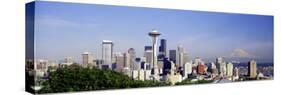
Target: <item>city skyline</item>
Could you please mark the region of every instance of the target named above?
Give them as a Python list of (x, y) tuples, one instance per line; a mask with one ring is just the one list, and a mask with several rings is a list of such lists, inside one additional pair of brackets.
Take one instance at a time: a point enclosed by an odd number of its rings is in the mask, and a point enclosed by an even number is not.
[[(130, 48), (135, 48), (137, 57), (143, 56), (144, 52), (144, 46), (151, 45), (151, 38), (147, 34), (151, 29), (155, 28), (163, 34), (158, 39), (167, 39), (167, 50), (176, 49), (179, 44), (182, 44), (192, 58), (199, 56), (203, 58), (215, 58), (221, 56), (226, 57), (230, 57), (234, 56), (256, 58), (259, 62), (264, 61), (269, 61), (273, 62), (273, 17), (271, 16), (252, 15), (232, 14), (205, 12), (181, 10), (175, 10), (147, 8), (112, 6), (100, 5), (74, 4), (39, 2), (35, 2), (41, 6), (37, 7), (35, 16), (36, 22), (35, 26), (36, 46), (36, 57), (44, 59), (61, 60), (65, 57), (74, 57), (74, 59), (80, 63), (82, 58), (81, 54), (86, 51), (91, 52), (97, 59), (101, 59), (102, 41), (105, 40), (110, 40), (114, 42), (113, 52), (125, 52)], [(108, 10), (106, 11), (96, 11), (98, 10)], [(146, 15), (139, 15), (141, 14), (148, 14)]]
[(169, 86), (226, 83), (259, 80), (274, 80), (273, 47), (273, 16), (221, 13), (196, 11), (130, 7), (88, 4), (50, 2), (40, 1), (35, 1), (30, 3), (26, 4), (26, 41), (25, 73), (26, 91), (37, 94), (46, 93), (88, 91), (117, 89)]

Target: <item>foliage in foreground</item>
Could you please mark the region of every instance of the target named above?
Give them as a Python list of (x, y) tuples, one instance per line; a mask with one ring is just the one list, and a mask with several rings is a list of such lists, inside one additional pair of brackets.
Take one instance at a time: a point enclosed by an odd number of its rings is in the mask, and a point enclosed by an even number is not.
[(55, 71), (49, 73), (49, 79), (42, 83), (43, 88), (37, 93), (46, 93), (67, 92), (82, 91), (97, 90), (112, 89), (129, 88), (148, 87), (161, 86), (165, 86), (170, 84), (164, 82), (148, 81), (134, 80), (126, 75), (124, 75), (121, 73), (116, 72), (109, 70), (102, 70), (95, 68), (89, 69), (91, 68), (83, 68), (79, 66), (72, 66), (70, 67), (65, 67), (59, 68)]

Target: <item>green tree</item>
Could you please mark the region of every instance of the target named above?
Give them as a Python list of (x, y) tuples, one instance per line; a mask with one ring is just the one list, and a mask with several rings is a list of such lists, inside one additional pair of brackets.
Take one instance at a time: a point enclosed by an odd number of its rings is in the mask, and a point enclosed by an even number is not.
[(126, 75), (125, 75), (121, 73), (115, 72), (111, 70), (102, 70), (95, 68), (83, 68), (77, 65), (70, 65), (72, 66), (67, 66), (59, 68), (55, 71), (51, 72), (49, 72), (49, 76), (47, 81), (43, 82), (43, 88), (38, 92), (41, 93), (46, 93), (67, 92), (82, 91), (97, 90), (112, 89), (129, 88), (148, 87), (161, 86), (165, 86), (169, 85), (168, 83), (148, 80), (144, 81), (138, 80), (134, 80)]

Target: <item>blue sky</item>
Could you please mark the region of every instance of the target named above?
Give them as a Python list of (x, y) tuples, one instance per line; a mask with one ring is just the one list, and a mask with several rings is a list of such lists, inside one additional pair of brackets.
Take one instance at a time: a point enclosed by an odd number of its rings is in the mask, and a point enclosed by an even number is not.
[(191, 57), (193, 58), (198, 56), (206, 59), (220, 56), (229, 57), (236, 55), (240, 56), (244, 54), (244, 57), (249, 57), (264, 61), (273, 62), (273, 16), (251, 15), (221, 13), (205, 12), (182, 10), (130, 7), (84, 4), (46, 2), (38, 1), (36, 3), (35, 27), (36, 45), (35, 44), (37, 58), (56, 60), (61, 60), (65, 57), (69, 56), (74, 57), (76, 61), (81, 62), (81, 54), (85, 51), (92, 52), (96, 58), (101, 58), (101, 46), (102, 40), (112, 40), (114, 43), (114, 52), (125, 52), (131, 47), (135, 49), (138, 57), (143, 56), (144, 45), (151, 45), (151, 40), (147, 33), (156, 28), (162, 35), (159, 37), (167, 40), (168, 49), (175, 49), (179, 44), (183, 45)]

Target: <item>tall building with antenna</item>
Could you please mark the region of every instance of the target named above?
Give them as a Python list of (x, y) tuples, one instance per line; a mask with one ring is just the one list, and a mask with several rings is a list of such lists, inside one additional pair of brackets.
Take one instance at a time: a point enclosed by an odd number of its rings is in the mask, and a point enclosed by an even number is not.
[(152, 63), (153, 67), (152, 65), (152, 72), (153, 70), (152, 75), (154, 80), (159, 80), (159, 70), (157, 64), (158, 64), (157, 61), (157, 37), (161, 35), (157, 30), (153, 29), (152, 31), (147, 34), (152, 38), (152, 50), (153, 54), (152, 59)]

